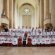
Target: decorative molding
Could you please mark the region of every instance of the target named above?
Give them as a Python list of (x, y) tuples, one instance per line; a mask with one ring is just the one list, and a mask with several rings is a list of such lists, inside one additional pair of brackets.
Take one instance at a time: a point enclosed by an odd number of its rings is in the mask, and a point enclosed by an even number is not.
[(5, 18), (8, 19), (8, 18), (5, 13), (5, 12), (4, 8), (1, 15), (1, 18)]

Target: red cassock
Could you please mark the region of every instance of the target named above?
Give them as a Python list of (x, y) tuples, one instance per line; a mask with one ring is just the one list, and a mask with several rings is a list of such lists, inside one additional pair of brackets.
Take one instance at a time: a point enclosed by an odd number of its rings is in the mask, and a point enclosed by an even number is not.
[(22, 38), (20, 36), (18, 39), (18, 46), (22, 46)]
[(32, 40), (33, 39), (29, 38), (27, 40), (27, 45), (30, 46), (32, 45)]

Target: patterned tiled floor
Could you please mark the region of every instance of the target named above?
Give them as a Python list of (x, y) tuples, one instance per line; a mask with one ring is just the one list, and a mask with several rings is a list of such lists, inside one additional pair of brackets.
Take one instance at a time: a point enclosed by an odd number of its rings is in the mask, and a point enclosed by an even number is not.
[(0, 55), (55, 55), (55, 47), (0, 47)]

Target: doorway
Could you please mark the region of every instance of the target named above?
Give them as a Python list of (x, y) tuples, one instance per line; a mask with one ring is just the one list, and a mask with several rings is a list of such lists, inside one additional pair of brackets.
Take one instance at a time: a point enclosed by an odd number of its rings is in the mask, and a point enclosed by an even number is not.
[(31, 27), (31, 15), (23, 15), (22, 20), (22, 25), (26, 27), (27, 25), (27, 27)]

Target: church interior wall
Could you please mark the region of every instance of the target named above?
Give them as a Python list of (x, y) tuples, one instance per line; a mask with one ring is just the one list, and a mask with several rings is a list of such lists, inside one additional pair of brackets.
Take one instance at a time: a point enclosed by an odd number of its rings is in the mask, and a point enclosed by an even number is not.
[[(20, 12), (19, 8), (24, 4), (27, 3), (31, 4), (34, 8), (35, 12), (34, 10), (35, 13), (36, 14), (32, 16), (35, 18), (35, 22), (31, 23), (33, 24), (32, 27), (35, 26), (35, 27), (39, 27), (39, 20), (40, 16), (39, 18), (40, 13), (39, 15), (40, 11), (39, 8), (40, 10), (39, 5), (38, 1), (39, 2), (40, 1), (36, 0), (18, 0), (14, 1), (16, 2), (16, 6), (15, 4), (16, 8), (15, 6), (16, 11), (13, 11), (13, 3), (12, 5), (13, 1), (14, 0), (7, 0), (6, 4), (7, 4), (5, 9), (8, 11), (5, 11), (8, 18), (9, 21), (10, 19), (9, 24), (11, 25), (9, 25), (12, 29), (13, 27), (13, 26), (18, 28), (18, 26), (23, 26), (19, 24), (23, 22), (21, 21), (22, 22), (18, 21), (21, 19), (19, 17), (22, 15), (19, 15), (19, 10)], [(54, 28), (55, 28), (55, 23), (54, 25), (55, 21), (55, 0), (49, 0), (49, 11), (51, 15), (50, 19), (51, 17), (51, 22)], [(1, 24), (1, 16), (3, 9), (3, 0), (0, 0), (0, 26)], [(21, 11), (21, 13), (22, 13), (22, 12)], [(13, 14), (14, 13), (16, 14)], [(15, 15), (15, 16), (14, 17), (14, 15)], [(22, 17), (21, 18), (22, 20)], [(34, 20), (34, 19), (33, 18), (33, 20)], [(12, 20), (13, 20), (13, 21), (12, 22)], [(40, 21), (41, 21), (41, 20), (40, 19)], [(17, 24), (17, 22), (18, 22), (18, 23)], [(35, 25), (34, 26), (34, 24), (35, 24)]]

